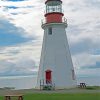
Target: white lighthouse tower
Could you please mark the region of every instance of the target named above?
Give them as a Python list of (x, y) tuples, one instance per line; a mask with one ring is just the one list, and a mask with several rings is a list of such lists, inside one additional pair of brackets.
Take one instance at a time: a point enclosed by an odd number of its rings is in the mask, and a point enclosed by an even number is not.
[(57, 89), (61, 89), (70, 88), (76, 87), (76, 82), (74, 70), (70, 53), (67, 39), (66, 34), (66, 30), (65, 30), (67, 27), (67, 20), (64, 18), (63, 17), (64, 15), (62, 9), (62, 1), (60, 0), (48, 0), (45, 2), (46, 8), (45, 19), (45, 23), (42, 23), (42, 27), (44, 30), (44, 35), (42, 49), (40, 63), (39, 71), (38, 73), (37, 86), (35, 87), (40, 88), (42, 86), (53, 86)]

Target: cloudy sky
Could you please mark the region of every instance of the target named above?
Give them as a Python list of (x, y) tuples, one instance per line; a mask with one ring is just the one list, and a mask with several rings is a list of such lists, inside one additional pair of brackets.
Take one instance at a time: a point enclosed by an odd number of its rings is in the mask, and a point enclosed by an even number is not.
[[(41, 49), (43, 35), (43, 31), (41, 28), (41, 21), (44, 17), (44, 12), (45, 8), (44, 1), (46, 0), (0, 0), (0, 76), (6, 76), (31, 75), (35, 75), (37, 72), (39, 64)], [(75, 70), (77, 76), (84, 77), (88, 76), (89, 77), (100, 77), (100, 0), (63, 0), (63, 7), (65, 15), (65, 16), (68, 20), (68, 27), (66, 30), (72, 56), (74, 66)]]

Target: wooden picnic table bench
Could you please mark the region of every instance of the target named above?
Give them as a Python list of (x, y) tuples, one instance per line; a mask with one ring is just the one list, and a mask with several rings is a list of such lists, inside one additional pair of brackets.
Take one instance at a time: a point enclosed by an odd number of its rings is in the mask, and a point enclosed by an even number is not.
[(12, 95), (7, 95), (3, 96), (5, 97), (5, 100), (11, 100), (12, 97), (16, 97), (17, 99), (18, 100), (23, 100), (23, 95), (21, 94), (14, 94)]

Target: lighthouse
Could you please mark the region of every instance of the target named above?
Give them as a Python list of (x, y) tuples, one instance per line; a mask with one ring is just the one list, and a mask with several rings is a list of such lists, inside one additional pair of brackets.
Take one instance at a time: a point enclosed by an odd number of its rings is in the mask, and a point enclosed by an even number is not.
[(45, 86), (49, 87), (49, 86), (56, 89), (63, 89), (76, 87), (76, 80), (75, 76), (74, 69), (72, 62), (71, 56), (67, 39), (66, 33), (66, 29), (68, 25), (67, 24), (67, 20), (68, 19), (64, 18), (64, 14), (62, 8), (62, 1), (60, 0), (48, 0), (45, 2), (46, 8), (45, 15), (45, 22), (42, 23), (42, 29), (44, 30), (44, 34), (42, 48), (40, 62), (38, 75), (36, 88), (47, 87)]

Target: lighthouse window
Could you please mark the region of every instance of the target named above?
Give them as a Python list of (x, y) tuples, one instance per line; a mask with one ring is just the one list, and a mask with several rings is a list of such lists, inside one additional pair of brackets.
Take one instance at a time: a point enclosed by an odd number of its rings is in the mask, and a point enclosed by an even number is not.
[(52, 35), (52, 28), (51, 26), (48, 30), (48, 34), (51, 35)]

